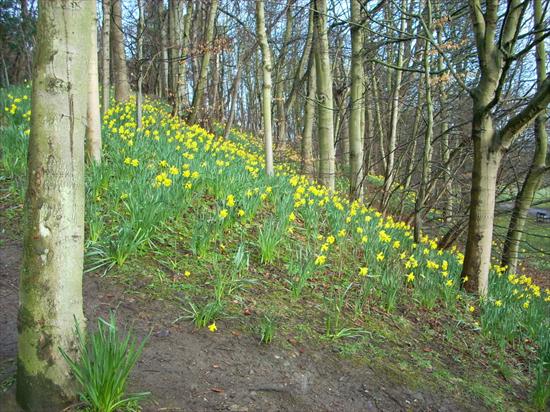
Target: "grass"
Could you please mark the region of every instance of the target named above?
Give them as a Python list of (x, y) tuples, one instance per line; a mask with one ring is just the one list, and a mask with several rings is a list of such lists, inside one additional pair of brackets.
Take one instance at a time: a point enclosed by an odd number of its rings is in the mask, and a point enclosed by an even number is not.
[(63, 357), (69, 365), (80, 386), (80, 398), (91, 412), (113, 412), (119, 410), (126, 410), (135, 409), (139, 401), (150, 394), (146, 392), (126, 395), (126, 386), (129, 375), (140, 356), (147, 338), (138, 345), (132, 331), (128, 331), (125, 336), (120, 336), (115, 315), (111, 314), (109, 321), (99, 318), (96, 330), (87, 340), (77, 322), (75, 326), (75, 333), (78, 340), (79, 357), (72, 357), (61, 349), (60, 350)]
[[(288, 165), (278, 164), (276, 177), (264, 176), (260, 140), (236, 131), (226, 141), (195, 126), (188, 126), (171, 117), (159, 102), (146, 103), (143, 130), (135, 130), (132, 103), (111, 108), (104, 122), (105, 163), (87, 169), (87, 267), (116, 279), (133, 292), (171, 301), (181, 308), (177, 319), (189, 319), (198, 327), (233, 325), (264, 336), (273, 344), (287, 345), (289, 339), (312, 348), (332, 348), (412, 387), (435, 388), (460, 401), (462, 394), (470, 394), (488, 406), (528, 410), (526, 390), (543, 387), (547, 374), (543, 361), (547, 353), (544, 328), (549, 326), (547, 296), (526, 277), (509, 278), (497, 265), (492, 269), (490, 295), (484, 302), (462, 292), (459, 279), (462, 257), (459, 251), (439, 251), (433, 239), (425, 237), (420, 244), (413, 244), (411, 228), (359, 203), (352, 203), (294, 173)], [(21, 197), (25, 171), (20, 163), (3, 162), (3, 185)], [(24, 153), (25, 136), (14, 132), (2, 136), (3, 152)], [(26, 130), (25, 120), (18, 121), (19, 109), (5, 118), (4, 123)], [(508, 355), (499, 365), (491, 366), (504, 349)], [(269, 323), (263, 315), (277, 312), (277, 334), (271, 314)], [(10, 100), (0, 92), (0, 102)], [(499, 371), (506, 370), (507, 380)]]

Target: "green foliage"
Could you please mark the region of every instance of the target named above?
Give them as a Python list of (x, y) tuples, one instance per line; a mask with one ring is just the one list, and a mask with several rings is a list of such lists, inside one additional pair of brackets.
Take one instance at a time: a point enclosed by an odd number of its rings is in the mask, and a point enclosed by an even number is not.
[(81, 388), (80, 393), (81, 400), (94, 412), (110, 412), (119, 410), (146, 397), (150, 393), (146, 392), (127, 395), (126, 388), (128, 377), (140, 356), (148, 338), (143, 339), (139, 346), (131, 330), (127, 332), (125, 336), (121, 336), (117, 327), (115, 315), (111, 313), (109, 321), (99, 318), (96, 331), (89, 338), (88, 343), (76, 320), (75, 331), (78, 341), (78, 347), (81, 358), (72, 358), (60, 348), (61, 354), (69, 365)]
[(303, 290), (307, 285), (309, 279), (313, 273), (314, 267), (313, 257), (311, 252), (301, 248), (296, 253), (295, 258), (288, 263), (288, 272), (291, 278), (287, 280), (289, 285), (292, 298), (295, 299), (299, 298)]
[(214, 322), (221, 314), (223, 310), (223, 304), (214, 300), (213, 302), (209, 302), (203, 305), (196, 305), (190, 301), (189, 305), (190, 309), (184, 310), (188, 313), (183, 317), (190, 319), (194, 322), (195, 326), (199, 328), (203, 328)]
[(260, 250), (261, 260), (262, 263), (272, 263), (275, 257), (275, 253), (277, 245), (281, 242), (283, 233), (281, 225), (277, 223), (275, 219), (270, 218), (264, 225), (260, 230), (258, 238), (258, 246)]
[(260, 339), (261, 343), (268, 344), (272, 342), (275, 332), (275, 322), (272, 316), (264, 315), (261, 320), (259, 329), (260, 331)]

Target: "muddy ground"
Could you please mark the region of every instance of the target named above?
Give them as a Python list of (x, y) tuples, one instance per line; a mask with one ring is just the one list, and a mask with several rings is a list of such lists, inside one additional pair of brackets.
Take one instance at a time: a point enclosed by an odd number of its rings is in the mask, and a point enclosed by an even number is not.
[[(237, 331), (229, 321), (219, 322), (220, 329), (214, 334), (207, 329), (197, 330), (189, 321), (173, 322), (182, 312), (177, 304), (151, 300), (143, 295), (130, 294), (108, 277), (86, 275), (84, 285), (85, 309), (87, 317), (92, 320), (108, 314), (110, 309), (115, 309), (120, 323), (133, 326), (139, 336), (143, 337), (151, 330), (151, 337), (131, 378), (131, 391), (150, 391), (152, 395), (143, 405), (143, 411), (400, 411), (439, 411), (484, 410), (479, 404), (472, 404), (470, 399), (461, 405), (439, 393), (413, 390), (389, 380), (384, 374), (364, 364), (355, 364), (328, 350), (311, 349), (298, 346), (289, 349), (273, 344), (268, 346), (260, 344), (255, 338)], [(9, 383), (15, 373), (16, 342), (17, 288), (21, 251), (20, 243), (4, 238), (0, 246), (0, 382)], [(14, 385), (0, 397), (0, 411), (18, 410), (13, 401)], [(392, 359), (387, 359), (390, 369)]]

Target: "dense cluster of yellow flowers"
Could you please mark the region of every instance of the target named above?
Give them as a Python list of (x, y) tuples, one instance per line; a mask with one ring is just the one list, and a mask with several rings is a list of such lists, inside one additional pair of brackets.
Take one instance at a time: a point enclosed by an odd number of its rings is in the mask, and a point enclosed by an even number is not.
[[(255, 198), (262, 202), (269, 201), (274, 189), (263, 181), (265, 163), (260, 141), (249, 135), (233, 130), (231, 139), (224, 139), (195, 125), (187, 125), (181, 120), (170, 115), (160, 104), (149, 102), (144, 103), (142, 127), (138, 129), (134, 118), (135, 103), (131, 101), (125, 104), (112, 106), (104, 115), (104, 127), (109, 131), (111, 138), (118, 138), (124, 166), (140, 171), (151, 171), (153, 176), (148, 183), (157, 190), (192, 190), (202, 181), (218, 179), (219, 186), (234, 173), (245, 174), (256, 187), (244, 187), (243, 193), (226, 193), (219, 201), (224, 206), (217, 210), (218, 218), (223, 219), (233, 216), (248, 217), (246, 203)], [(458, 289), (461, 283), (460, 272), (464, 257), (456, 248), (446, 251), (438, 249), (438, 239), (423, 236), (418, 244), (414, 242), (411, 227), (364, 205), (361, 201), (350, 202), (346, 197), (312, 181), (307, 177), (295, 173), (289, 164), (278, 164), (275, 169), (278, 187), (286, 187), (285, 195), (292, 197), (292, 210), (286, 215), (289, 224), (305, 226), (308, 214), (317, 213), (325, 214), (328, 222), (315, 237), (320, 243), (314, 262), (318, 268), (331, 264), (331, 251), (344, 242), (360, 246), (362, 260), (354, 270), (358, 276), (367, 277), (374, 273), (396, 269), (395, 273), (402, 277), (403, 284), (413, 287), (429, 278), (435, 287)], [(496, 308), (503, 308), (510, 302), (518, 301), (522, 308), (529, 309), (536, 298), (550, 303), (550, 290), (542, 291), (529, 277), (508, 273), (503, 279), (511, 289), (509, 297), (507, 289), (493, 291), (492, 300)], [(16, 115), (20, 102), (29, 98), (9, 96), (11, 103), (3, 109), (11, 115)], [(495, 265), (492, 276), (502, 277), (508, 270)], [(156, 145), (160, 158), (153, 156), (147, 148)], [(294, 233), (291, 226), (287, 233)], [(378, 181), (381, 177), (372, 177)]]

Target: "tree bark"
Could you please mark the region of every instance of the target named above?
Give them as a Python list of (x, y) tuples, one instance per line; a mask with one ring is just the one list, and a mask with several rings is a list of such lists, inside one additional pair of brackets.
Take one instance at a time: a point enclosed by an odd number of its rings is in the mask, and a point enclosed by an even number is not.
[[(503, 248), (502, 259), (501, 266), (508, 266), (509, 273), (515, 273), (517, 268), (520, 245), (522, 238), (528, 212), (543, 175), (548, 170), (547, 159), (548, 137), (546, 130), (546, 113), (544, 110), (535, 120), (534, 127), (536, 143), (535, 150), (532, 163), (526, 176), (521, 189), (516, 198)], [(537, 84), (540, 91), (546, 78), (546, 70), (545, 66), (546, 54), (544, 41), (540, 38), (543, 36), (544, 28), (543, 14), (541, 0), (534, 0), (534, 20), (535, 38), (540, 41), (536, 47)]]
[[(313, 150), (313, 136), (315, 111), (316, 85), (316, 70), (313, 64), (310, 64), (307, 86), (307, 98), (305, 103), (304, 116), (304, 124), (302, 136), (301, 151), (301, 158), (302, 162), (301, 167), (302, 174), (313, 178), (314, 171)], [(313, 49), (310, 50), (310, 58), (313, 62), (315, 58)]]
[(169, 67), (168, 39), (169, 23), (169, 13), (165, 11), (164, 6), (162, 6), (159, 11), (161, 22), (160, 32), (161, 36), (161, 54), (162, 58), (161, 63), (161, 96), (168, 96), (170, 88)]
[(214, 37), (214, 33), (218, 4), (218, 0), (211, 0), (208, 15), (208, 22), (205, 33), (205, 50), (202, 59), (199, 75), (194, 92), (193, 99), (189, 121), (191, 123), (195, 123), (200, 120), (201, 112), (203, 111), (204, 99), (208, 71), (211, 54), (212, 42)]
[(102, 116), (108, 111), (110, 103), (110, 57), (111, 53), (110, 46), (110, 33), (111, 11), (111, 0), (103, 0), (102, 5), (103, 18), (102, 39), (102, 112)]
[(264, 133), (264, 142), (266, 162), (266, 172), (268, 176), (273, 176), (274, 172), (272, 142), (271, 104), (272, 94), (272, 81), (271, 74), (272, 70), (271, 55), (266, 33), (265, 25), (264, 4), (263, 0), (256, 1), (256, 18), (257, 32), (262, 54), (262, 69), (263, 77), (262, 100), (262, 113)]
[(113, 0), (112, 17), (111, 40), (115, 86), (115, 99), (119, 102), (124, 102), (128, 100), (130, 96), (130, 88), (126, 63), (124, 40), (124, 34), (122, 24), (122, 0)]
[(137, 128), (141, 129), (142, 125), (143, 105), (143, 95), (142, 91), (143, 77), (143, 43), (144, 21), (143, 11), (142, 0), (137, 0), (138, 11), (137, 40), (137, 53), (138, 77), (137, 81), (136, 102), (136, 120)]
[[(424, 41), (423, 62), (425, 90), (426, 118), (426, 128), (424, 136), (424, 143), (422, 161), (422, 167), (420, 183), (415, 203), (414, 218), (415, 222), (414, 229), (414, 236), (415, 242), (419, 243), (422, 235), (423, 219), (426, 213), (426, 208), (427, 188), (431, 174), (432, 147), (434, 118), (433, 109), (430, 70), (430, 49), (428, 41)], [(426, 0), (427, 18), (427, 27), (425, 35), (429, 36), (431, 32), (431, 21), (432, 17), (431, 8), (431, 0)]]
[(98, 58), (97, 55), (97, 16), (94, 14), (91, 24), (90, 35), (90, 51), (88, 71), (88, 100), (87, 113), (86, 136), (86, 149), (88, 158), (94, 163), (101, 164), (101, 149), (102, 145), (101, 126), (101, 120), (99, 104)]
[(492, 236), (497, 174), (502, 158), (518, 134), (545, 109), (550, 102), (550, 82), (548, 78), (543, 82), (524, 108), (520, 112), (513, 116), (498, 130), (494, 128), (492, 110), (499, 102), (509, 66), (509, 56), (513, 55), (517, 39), (516, 33), (521, 25), (527, 3), (516, 0), (511, 0), (497, 38), (496, 34), (498, 25), (498, 0), (487, 1), (485, 15), (478, 0), (470, 0), (470, 12), (472, 19), (480, 69), (480, 77), (477, 86), (470, 92), (473, 103), (472, 138), (474, 145), (474, 158), (467, 243), (465, 250), (465, 257), (461, 276), (465, 282), (466, 290), (479, 293), (482, 297), (487, 295), (491, 260)]
[(352, 55), (351, 56), (351, 90), (350, 94), (351, 104), (351, 109), (349, 125), (350, 157), (350, 193), (352, 199), (360, 199), (363, 193), (362, 189), (364, 168), (363, 170), (363, 131), (361, 125), (364, 118), (363, 107), (364, 84), (363, 59), (362, 55), (364, 38), (361, 23), (361, 6), (359, 0), (351, 0), (351, 24), (350, 22)]
[(316, 81), (317, 85), (317, 127), (319, 143), (319, 153), (320, 157), (319, 174), (320, 180), (329, 190), (334, 190), (335, 186), (335, 159), (334, 136), (333, 101), (332, 79), (329, 52), (327, 18), (327, 5), (326, 0), (313, 0), (314, 8), (314, 22), (316, 43), (315, 52)]
[(230, 94), (230, 108), (228, 114), (228, 118), (225, 126), (224, 133), (224, 139), (228, 139), (235, 117), (238, 89), (239, 89), (242, 75), (242, 71), (243, 61), (242, 52), (237, 52), (237, 71), (231, 87)]
[(75, 398), (76, 392), (68, 365), (60, 354), (59, 347), (72, 356), (77, 356), (77, 341), (74, 332), (75, 319), (85, 328), (82, 300), (83, 247), (84, 229), (84, 131), (87, 105), (88, 71), (91, 21), (95, 12), (95, 2), (84, 0), (68, 2), (64, 0), (51, 0), (40, 3), (37, 31), (37, 44), (34, 64), (31, 127), (28, 161), (28, 185), (25, 198), (23, 256), (19, 288), (20, 300), (18, 319), (17, 400), (23, 409), (37, 411), (48, 405), (48, 410), (62, 410), (67, 400)]
[(277, 117), (275, 123), (277, 126), (277, 143), (281, 148), (285, 148), (287, 137), (287, 110), (285, 103), (285, 99), (283, 95), (284, 91), (284, 67), (286, 59), (287, 48), (291, 38), (292, 33), (293, 21), (292, 6), (295, 0), (288, 0), (286, 7), (286, 23), (281, 50), (276, 62), (275, 91), (275, 100)]
[(486, 296), (488, 289), (488, 276), (491, 262), (492, 234), (493, 229), (497, 174), (502, 156), (500, 151), (495, 152), (490, 149), (490, 141), (494, 132), (492, 121), (489, 116), (474, 114), (474, 119), (472, 125), (472, 136), (474, 143), (474, 156), (469, 221), (462, 278), (469, 278), (465, 283), (466, 290), (478, 293), (482, 296)]
[[(392, 90), (390, 122), (387, 151), (386, 155), (387, 159), (385, 166), (385, 175), (382, 198), (382, 203), (381, 208), (383, 213), (386, 213), (388, 208), (392, 191), (392, 187), (395, 179), (395, 153), (397, 145), (398, 123), (400, 112), (400, 97), (402, 74), (402, 70), (396, 70)], [(397, 53), (395, 67), (401, 67), (403, 63), (404, 42), (399, 42), (397, 49)], [(402, 34), (405, 29), (406, 19), (402, 15), (399, 30)], [(406, 0), (401, 0), (401, 10), (406, 10)]]

